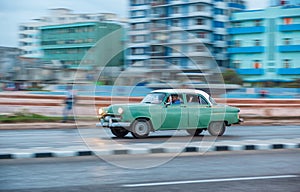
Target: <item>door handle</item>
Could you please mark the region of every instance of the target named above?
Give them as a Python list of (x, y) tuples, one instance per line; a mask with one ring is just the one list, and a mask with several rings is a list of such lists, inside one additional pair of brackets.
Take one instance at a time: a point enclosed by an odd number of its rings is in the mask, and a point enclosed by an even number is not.
[(182, 108), (186, 108), (186, 106), (182, 105), (181, 106)]

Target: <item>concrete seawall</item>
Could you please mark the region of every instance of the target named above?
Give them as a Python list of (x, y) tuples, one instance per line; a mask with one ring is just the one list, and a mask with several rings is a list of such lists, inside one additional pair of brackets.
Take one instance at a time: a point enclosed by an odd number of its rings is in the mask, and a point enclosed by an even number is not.
[[(300, 124), (300, 99), (227, 99), (217, 98), (216, 102), (226, 104), (237, 107), (241, 109), (240, 115), (244, 118), (253, 120), (254, 119), (262, 119), (267, 118), (275, 121), (288, 119), (292, 119)], [(50, 95), (36, 95), (20, 92), (2, 92), (0, 95), (0, 113), (11, 113), (19, 111), (25, 108), (28, 111), (39, 114), (57, 116), (61, 116), (62, 110), (64, 106), (64, 96)], [(96, 112), (98, 108), (107, 106), (111, 104), (124, 103), (131, 103), (140, 102), (142, 98), (140, 97), (106, 97), (78, 96), (75, 108), (76, 115), (81, 116), (96, 116)]]

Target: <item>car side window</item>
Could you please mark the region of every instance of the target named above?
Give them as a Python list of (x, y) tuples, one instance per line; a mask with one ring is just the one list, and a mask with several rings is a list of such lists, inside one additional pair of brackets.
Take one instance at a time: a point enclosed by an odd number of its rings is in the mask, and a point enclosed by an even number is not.
[(172, 94), (168, 96), (167, 95), (166, 102), (167, 103), (171, 103), (171, 105), (174, 104), (182, 104), (184, 103), (183, 96), (182, 94)]
[(186, 97), (188, 103), (198, 103), (199, 105), (199, 99), (197, 95), (189, 94), (187, 94)]
[(199, 97), (199, 104), (202, 105), (209, 105), (207, 101), (203, 98), (201, 96), (197, 96)]
[(205, 105), (209, 105), (207, 101), (205, 99), (198, 95), (191, 94), (187, 94), (186, 97), (188, 98), (186, 98), (188, 103), (193, 104)]

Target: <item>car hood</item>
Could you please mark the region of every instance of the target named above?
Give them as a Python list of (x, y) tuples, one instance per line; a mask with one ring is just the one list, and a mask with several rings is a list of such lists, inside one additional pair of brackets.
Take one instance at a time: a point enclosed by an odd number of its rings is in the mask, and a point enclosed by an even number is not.
[(107, 109), (107, 113), (112, 114), (114, 114), (118, 113), (118, 109), (121, 108), (126, 111), (126, 110), (139, 109), (143, 108), (147, 108), (151, 106), (158, 106), (159, 104), (140, 103), (129, 103), (127, 104), (116, 104), (110, 105)]

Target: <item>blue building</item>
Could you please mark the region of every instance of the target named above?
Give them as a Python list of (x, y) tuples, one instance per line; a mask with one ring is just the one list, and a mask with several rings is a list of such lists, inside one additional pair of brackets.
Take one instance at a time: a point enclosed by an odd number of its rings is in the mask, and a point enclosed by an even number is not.
[(139, 65), (148, 66), (153, 65), (153, 60), (156, 59), (162, 60), (167, 63), (173, 64), (183, 69), (189, 68), (195, 64), (204, 68), (215, 66), (215, 60), (218, 65), (227, 67), (229, 58), (227, 54), (228, 38), (227, 30), (229, 19), (232, 12), (246, 9), (244, 0), (130, 0), (130, 17), (129, 22), (130, 26), (129, 39), (129, 54), (127, 58), (127, 65), (130, 66), (139, 63)]
[(278, 6), (270, 7), (264, 10), (258, 10), (233, 13), (231, 21), (232, 27), (228, 29), (228, 31), (232, 38), (230, 48), (228, 48), (228, 52), (230, 55), (230, 67), (235, 68), (238, 74), (240, 74), (244, 81), (253, 83), (258, 82), (290, 82), (300, 78), (300, 6)]

